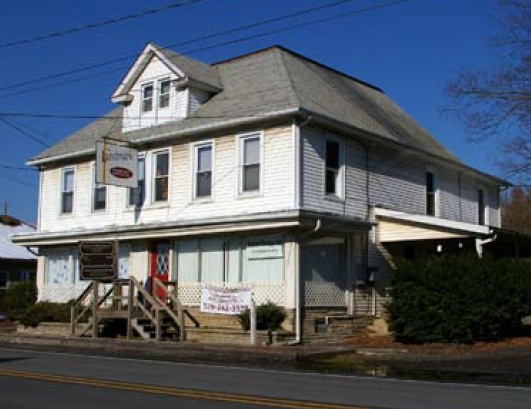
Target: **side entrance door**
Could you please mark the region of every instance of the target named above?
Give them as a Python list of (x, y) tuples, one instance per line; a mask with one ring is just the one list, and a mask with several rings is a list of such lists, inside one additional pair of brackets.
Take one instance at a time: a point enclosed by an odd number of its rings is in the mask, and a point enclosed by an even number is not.
[[(150, 275), (153, 281), (152, 288), (154, 288), (154, 278), (157, 278), (164, 283), (169, 281), (170, 264), (170, 249), (171, 245), (169, 240), (162, 240), (158, 241), (151, 242), (150, 253)], [(164, 300), (164, 293), (160, 288), (157, 295)]]

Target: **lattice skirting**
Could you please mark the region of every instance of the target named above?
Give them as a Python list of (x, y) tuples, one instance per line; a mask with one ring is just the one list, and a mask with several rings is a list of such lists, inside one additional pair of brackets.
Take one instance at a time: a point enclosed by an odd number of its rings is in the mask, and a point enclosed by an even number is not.
[(304, 284), (304, 303), (306, 307), (347, 307), (347, 295), (345, 289), (333, 282), (326, 282), (306, 281)]
[[(285, 282), (273, 284), (261, 283), (209, 283), (209, 285), (231, 288), (252, 288), (253, 292), (253, 299), (257, 305), (259, 305), (270, 301), (280, 306), (285, 306)], [(194, 283), (179, 283), (178, 288), (178, 297), (182, 304), (186, 306), (200, 306), (201, 290), (202, 283), (192, 282)]]
[[(47, 301), (59, 303), (65, 303), (71, 300), (78, 298), (88, 286), (90, 282), (82, 282), (77, 284), (57, 286), (40, 286), (38, 289), (38, 301)], [(102, 297), (110, 288), (110, 284), (103, 284), (99, 286), (99, 296)], [(87, 302), (91, 302), (92, 296), (87, 297)]]

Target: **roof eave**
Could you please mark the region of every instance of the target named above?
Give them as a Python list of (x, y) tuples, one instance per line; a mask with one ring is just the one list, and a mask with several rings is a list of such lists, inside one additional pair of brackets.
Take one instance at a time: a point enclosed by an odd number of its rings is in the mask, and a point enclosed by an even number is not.
[[(275, 120), (291, 117), (300, 113), (300, 108), (290, 108), (283, 110), (270, 113), (259, 117), (253, 116), (244, 117), (236, 119), (231, 119), (217, 123), (213, 125), (206, 125), (196, 126), (191, 128), (178, 131), (169, 131), (156, 137), (148, 136), (132, 140), (131, 141), (132, 144), (141, 144), (147, 142), (159, 142), (176, 137), (180, 137), (189, 136), (198, 133), (210, 131), (218, 131), (259, 122)], [(67, 153), (43, 158), (32, 159), (25, 163), (29, 166), (39, 166), (65, 160), (70, 160), (90, 155), (95, 153), (95, 148), (91, 148), (80, 151)], [(192, 115), (189, 119), (193, 119)]]
[(397, 141), (392, 140), (376, 133), (373, 133), (330, 117), (307, 110), (302, 110), (316, 122), (324, 126), (328, 126), (349, 133), (355, 133), (367, 141), (374, 142), (376, 137), (377, 142), (398, 147), (403, 149), (415, 151), (424, 155), (427, 155), (435, 159), (446, 162), (450, 162), (455, 166), (464, 170), (470, 171), (482, 177), (483, 178), (500, 185), (508, 187), (514, 185), (510, 182), (484, 172), (467, 165), (457, 160), (453, 160), (449, 158), (443, 157), (419, 148), (414, 147)]

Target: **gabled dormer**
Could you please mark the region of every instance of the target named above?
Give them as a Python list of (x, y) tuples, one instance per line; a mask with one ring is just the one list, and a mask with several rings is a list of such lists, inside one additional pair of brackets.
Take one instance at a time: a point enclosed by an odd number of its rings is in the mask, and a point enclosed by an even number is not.
[(196, 60), (191, 59), (169, 50), (150, 43), (145, 48), (120, 83), (111, 98), (113, 102), (120, 104), (124, 107), (123, 130), (125, 132), (183, 119), (192, 114), (201, 105), (222, 89), (218, 73), (214, 67)]

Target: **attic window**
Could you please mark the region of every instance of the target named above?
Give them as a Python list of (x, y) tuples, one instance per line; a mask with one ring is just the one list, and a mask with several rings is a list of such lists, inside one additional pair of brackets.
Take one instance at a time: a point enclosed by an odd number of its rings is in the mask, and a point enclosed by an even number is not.
[(165, 79), (161, 81), (160, 80), (159, 97), (159, 108), (165, 108), (169, 107), (170, 97), (170, 84), (171, 84), (169, 79)]
[(152, 111), (153, 107), (153, 98), (154, 88), (152, 83), (148, 83), (150, 84), (145, 84), (142, 88), (142, 112), (148, 112)]

